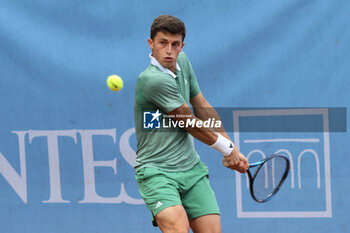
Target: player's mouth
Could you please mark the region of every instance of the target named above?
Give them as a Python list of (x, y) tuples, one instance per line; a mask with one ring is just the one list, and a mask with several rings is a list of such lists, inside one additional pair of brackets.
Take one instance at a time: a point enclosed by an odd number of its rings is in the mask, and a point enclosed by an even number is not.
[(172, 57), (165, 57), (164, 60), (168, 62), (170, 62), (174, 60)]

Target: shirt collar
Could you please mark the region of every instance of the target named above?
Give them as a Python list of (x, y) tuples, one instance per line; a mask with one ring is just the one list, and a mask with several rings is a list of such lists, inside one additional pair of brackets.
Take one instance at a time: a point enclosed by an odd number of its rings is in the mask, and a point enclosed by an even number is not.
[[(170, 70), (169, 69), (162, 66), (155, 57), (152, 56), (152, 53), (149, 54), (149, 55), (151, 62), (151, 64), (157, 67), (162, 71), (166, 73), (171, 75), (174, 78), (176, 78), (176, 74), (175, 74)], [(181, 69), (177, 62), (176, 65), (176, 70), (181, 71)]]

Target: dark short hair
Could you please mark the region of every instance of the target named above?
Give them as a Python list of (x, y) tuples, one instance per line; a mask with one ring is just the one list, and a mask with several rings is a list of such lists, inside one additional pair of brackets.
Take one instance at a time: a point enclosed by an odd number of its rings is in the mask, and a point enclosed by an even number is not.
[(150, 34), (152, 41), (159, 31), (163, 32), (167, 32), (173, 34), (181, 34), (182, 36), (182, 41), (184, 41), (186, 33), (186, 29), (184, 23), (179, 19), (173, 16), (169, 15), (161, 15), (154, 19), (153, 24), (152, 22)]

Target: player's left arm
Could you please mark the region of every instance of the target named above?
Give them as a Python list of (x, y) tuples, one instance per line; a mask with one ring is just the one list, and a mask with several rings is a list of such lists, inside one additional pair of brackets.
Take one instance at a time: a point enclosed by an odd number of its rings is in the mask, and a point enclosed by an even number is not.
[[(190, 99), (190, 102), (193, 108), (194, 115), (198, 118), (204, 121), (210, 118), (214, 118), (216, 120), (221, 120), (217, 112), (216, 111), (205, 98), (201, 92), (199, 92), (196, 96)], [(242, 171), (248, 169), (249, 166), (248, 161), (244, 155), (240, 153), (236, 146), (234, 149), (239, 156), (240, 157), (239, 168), (242, 168)], [(220, 129), (212, 129), (214, 130), (218, 133), (219, 133), (224, 137), (231, 141), (232, 141), (225, 131), (223, 124), (222, 123)], [(230, 155), (225, 157), (223, 160), (223, 165), (228, 166), (224, 163), (229, 160), (233, 159), (233, 157), (231, 153)]]
[[(216, 120), (221, 120), (218, 114), (214, 108), (212, 106), (205, 98), (202, 93), (203, 92), (199, 92), (196, 96), (190, 99), (190, 102), (193, 108), (193, 113), (194, 111), (195, 116), (204, 121), (210, 118), (214, 118)], [(224, 128), (223, 124), (221, 124), (221, 128), (216, 130), (219, 133), (226, 138), (230, 140), (232, 140), (230, 138), (227, 134)]]

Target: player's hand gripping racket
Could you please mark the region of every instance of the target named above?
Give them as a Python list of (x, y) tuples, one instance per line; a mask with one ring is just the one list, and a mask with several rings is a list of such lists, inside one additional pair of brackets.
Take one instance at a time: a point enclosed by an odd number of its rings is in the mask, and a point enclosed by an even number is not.
[(258, 162), (250, 164), (247, 174), (249, 178), (250, 184), (250, 192), (253, 199), (258, 202), (261, 203), (265, 202), (269, 200), (278, 192), (289, 173), (290, 163), (288, 158), (282, 155), (277, 154), (273, 154)]

